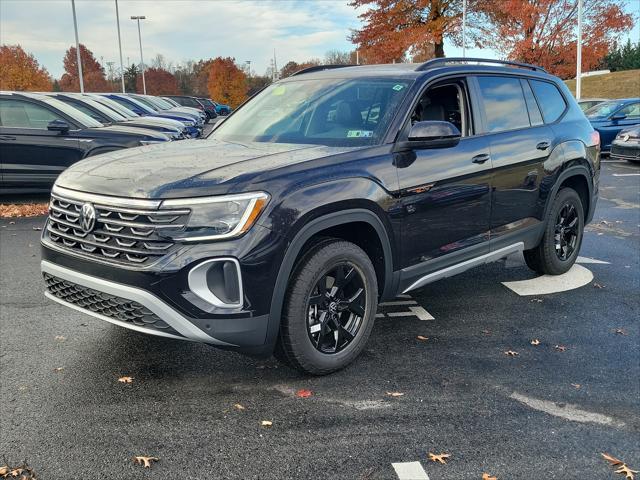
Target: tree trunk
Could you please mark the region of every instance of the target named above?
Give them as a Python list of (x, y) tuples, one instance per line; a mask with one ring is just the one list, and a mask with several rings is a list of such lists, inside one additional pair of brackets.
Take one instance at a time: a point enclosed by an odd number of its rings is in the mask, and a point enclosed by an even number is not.
[(444, 43), (445, 42), (441, 41), (440, 42), (436, 42), (434, 45), (434, 54), (435, 58), (440, 58), (445, 57), (444, 50)]

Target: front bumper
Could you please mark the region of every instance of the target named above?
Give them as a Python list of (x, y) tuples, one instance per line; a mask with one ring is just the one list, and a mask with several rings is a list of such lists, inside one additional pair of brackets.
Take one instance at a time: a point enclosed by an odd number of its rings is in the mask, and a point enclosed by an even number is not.
[(213, 345), (221, 348), (237, 350), (257, 354), (269, 350), (264, 344), (268, 322), (268, 315), (239, 318), (214, 318), (201, 322), (184, 314), (157, 296), (147, 290), (79, 272), (43, 259), (41, 267), (47, 286), (45, 296), (54, 301), (68, 307), (125, 328), (153, 335), (183, 340), (189, 340)]

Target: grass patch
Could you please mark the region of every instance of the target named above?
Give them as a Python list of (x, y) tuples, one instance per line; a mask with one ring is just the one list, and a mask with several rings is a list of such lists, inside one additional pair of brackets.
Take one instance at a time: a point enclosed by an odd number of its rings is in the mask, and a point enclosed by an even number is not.
[[(585, 77), (582, 78), (581, 93), (581, 98), (609, 98), (614, 99), (619, 98), (640, 97), (640, 70), (629, 70), (627, 71), (614, 72), (607, 74)], [(575, 96), (575, 79), (564, 81)]]

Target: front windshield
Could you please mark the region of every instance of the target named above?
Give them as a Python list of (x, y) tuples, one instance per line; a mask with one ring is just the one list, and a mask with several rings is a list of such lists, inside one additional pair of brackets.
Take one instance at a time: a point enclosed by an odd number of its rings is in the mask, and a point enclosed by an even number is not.
[(101, 104), (99, 102), (87, 97), (83, 97), (78, 100), (91, 106), (106, 116), (112, 121), (118, 122), (126, 120), (125, 116), (122, 115)]
[(127, 108), (131, 108), (129, 107), (128, 102), (135, 105), (141, 110), (147, 114), (155, 114), (156, 110), (149, 107), (145, 104), (139, 101), (135, 98), (130, 97), (126, 97), (126, 100), (117, 96), (116, 96), (111, 98), (111, 99)]
[(167, 110), (173, 108), (173, 105), (163, 99), (159, 97), (148, 97), (148, 100), (156, 105), (160, 108), (164, 110)]
[(158, 111), (160, 108), (156, 105), (149, 99), (148, 98), (137, 95), (136, 95), (132, 97), (139, 102), (154, 110)]
[(90, 96), (90, 98), (103, 105), (126, 118), (138, 118), (139, 116), (138, 114), (116, 102), (108, 98), (99, 96)]
[(405, 79), (369, 79), (365, 78), (349, 79), (328, 79), (294, 80), (270, 85), (219, 126), (212, 134), (213, 138), (229, 141), (314, 144), (332, 146), (359, 146), (379, 144), (413, 80)]
[(619, 107), (623, 105), (621, 102), (610, 101), (612, 102), (605, 102), (594, 106), (586, 111), (585, 114), (588, 117), (606, 117), (610, 115), (616, 111)]
[(161, 97), (172, 106), (175, 107), (180, 105), (172, 99), (167, 97)]
[(49, 97), (45, 97), (41, 100), (55, 108), (56, 108), (86, 127), (103, 127), (103, 124), (77, 109), (61, 101), (54, 98)]

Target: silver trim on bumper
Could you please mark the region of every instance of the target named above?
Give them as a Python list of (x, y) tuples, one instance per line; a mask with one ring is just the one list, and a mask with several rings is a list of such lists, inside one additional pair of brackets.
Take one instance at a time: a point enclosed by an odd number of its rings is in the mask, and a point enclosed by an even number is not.
[(177, 339), (194, 341), (223, 346), (235, 346), (235, 345), (216, 339), (208, 335), (194, 325), (186, 318), (156, 296), (144, 290), (84, 274), (43, 260), (41, 264), (41, 271), (74, 283), (102, 292), (137, 302), (151, 311), (184, 337), (181, 337), (164, 332), (134, 325), (111, 318), (88, 310), (60, 299), (45, 291), (45, 296), (61, 304), (116, 325), (148, 334)]

